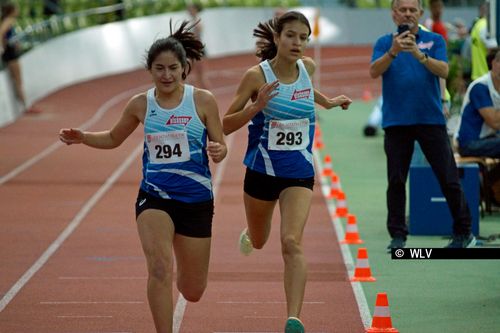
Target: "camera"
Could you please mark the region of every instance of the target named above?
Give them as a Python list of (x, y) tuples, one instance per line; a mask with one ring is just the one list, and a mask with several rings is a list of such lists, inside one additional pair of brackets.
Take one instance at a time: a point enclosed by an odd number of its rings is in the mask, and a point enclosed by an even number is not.
[(408, 24), (401, 24), (400, 26), (399, 24), (397, 31), (398, 35), (402, 34), (403, 32), (411, 30), (410, 29), (410, 25)]

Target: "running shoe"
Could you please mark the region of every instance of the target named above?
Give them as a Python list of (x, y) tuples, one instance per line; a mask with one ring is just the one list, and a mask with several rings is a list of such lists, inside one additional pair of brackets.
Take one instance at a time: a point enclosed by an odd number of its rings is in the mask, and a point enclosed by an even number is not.
[(477, 242), (476, 238), (471, 234), (467, 235), (453, 235), (453, 236), (450, 242), (445, 248), (470, 248), (475, 246)]
[(253, 246), (251, 240), (248, 235), (247, 232), (247, 228), (246, 228), (240, 233), (239, 244), (240, 251), (243, 255), (248, 256), (253, 250)]
[(390, 243), (387, 247), (387, 253), (391, 253), (391, 250), (394, 249), (400, 249), (405, 247), (406, 243), (405, 239), (401, 237), (396, 237), (392, 239)]
[(305, 333), (305, 331), (304, 327), (302, 323), (299, 318), (293, 317), (289, 317), (286, 322), (285, 329), (285, 333)]

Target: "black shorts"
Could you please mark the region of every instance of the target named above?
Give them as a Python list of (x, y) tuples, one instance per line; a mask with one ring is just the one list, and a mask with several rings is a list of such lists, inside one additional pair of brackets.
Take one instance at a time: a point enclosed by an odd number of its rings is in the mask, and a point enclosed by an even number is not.
[(271, 176), (258, 172), (252, 170), (247, 167), (244, 182), (244, 192), (254, 198), (266, 201), (274, 201), (278, 199), (281, 192), (288, 187), (304, 187), (313, 190), (314, 182), (314, 177), (306, 178), (287, 178)]
[(11, 61), (18, 59), (20, 56), (19, 52), (18, 52), (16, 47), (9, 45), (7, 45), (4, 49), (4, 51), (2, 55), (2, 61), (6, 64)]
[(204, 238), (211, 237), (212, 221), (214, 210), (214, 204), (212, 200), (196, 203), (187, 203), (171, 199), (164, 199), (150, 194), (140, 189), (135, 205), (136, 211), (136, 219), (144, 211), (148, 209), (155, 209), (164, 211), (169, 215), (173, 222), (176, 233), (187, 237)]

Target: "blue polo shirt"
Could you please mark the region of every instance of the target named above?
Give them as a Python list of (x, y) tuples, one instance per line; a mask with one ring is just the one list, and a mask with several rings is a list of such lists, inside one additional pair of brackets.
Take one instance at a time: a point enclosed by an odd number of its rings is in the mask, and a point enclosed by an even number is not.
[[(444, 125), (446, 121), (443, 114), (439, 81), (439, 77), (431, 72), (408, 52), (400, 52), (382, 76), (382, 92), (384, 101), (382, 107), (382, 127), (424, 124), (433, 125)], [(435, 59), (447, 62), (446, 43), (441, 35), (419, 29), (416, 40), (420, 51)], [(384, 55), (391, 48), (393, 35), (389, 33), (379, 38), (375, 44), (372, 56), (372, 62)]]

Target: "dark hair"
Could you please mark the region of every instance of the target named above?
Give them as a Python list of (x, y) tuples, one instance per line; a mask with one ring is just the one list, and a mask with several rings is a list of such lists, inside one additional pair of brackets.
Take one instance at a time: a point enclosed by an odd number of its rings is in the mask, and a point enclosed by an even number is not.
[(262, 60), (271, 59), (275, 57), (277, 53), (277, 47), (274, 42), (274, 33), (280, 35), (285, 24), (294, 21), (298, 21), (306, 25), (309, 31), (308, 36), (311, 34), (311, 28), (308, 20), (302, 13), (295, 11), (289, 11), (279, 17), (273, 18), (265, 22), (260, 22), (257, 27), (253, 31), (253, 36), (260, 39), (256, 42), (257, 49), (256, 54)]
[(8, 2), (2, 3), (1, 6), (1, 19), (2, 21), (7, 17), (11, 15), (15, 10), (16, 9), (16, 5), (13, 2), (9, 1)]
[(194, 2), (188, 5), (189, 6), (190, 6), (196, 9), (197, 12), (201, 12), (203, 9), (203, 5), (199, 2)]
[(175, 54), (181, 64), (182, 68), (186, 69), (183, 74), (183, 78), (184, 80), (191, 70), (191, 61), (200, 60), (205, 54), (203, 43), (196, 36), (192, 30), (195, 25), (198, 24), (199, 20), (190, 24), (190, 21), (183, 21), (178, 29), (173, 33), (172, 21), (170, 21), (170, 36), (156, 40), (151, 46), (147, 52), (146, 57), (146, 68), (150, 70), (153, 62), (158, 56), (162, 52), (170, 51)]
[(489, 71), (490, 70), (492, 69), (492, 62), (496, 59), (500, 59), (500, 48), (494, 48), (490, 50), (486, 58)]

